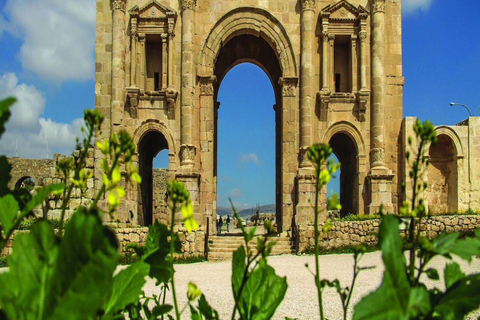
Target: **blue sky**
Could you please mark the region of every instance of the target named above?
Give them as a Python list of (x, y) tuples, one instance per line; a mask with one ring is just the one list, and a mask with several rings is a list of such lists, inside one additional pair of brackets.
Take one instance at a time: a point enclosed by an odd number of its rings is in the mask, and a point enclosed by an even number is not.
[[(0, 0), (0, 98), (13, 95), (19, 99), (5, 134), (0, 141), (0, 154), (33, 158), (52, 157), (54, 152), (70, 154), (82, 123), (83, 109), (94, 107), (95, 0)], [(468, 113), (462, 108), (448, 106), (451, 101), (466, 104), (473, 110), (480, 104), (480, 35), (479, 2), (475, 0), (403, 0), (403, 51), (405, 84), (404, 91), (404, 116), (417, 116), (423, 120), (429, 119), (435, 124), (455, 124), (467, 117)], [(219, 112), (219, 165), (218, 174), (219, 204), (224, 205), (230, 196), (239, 207), (253, 207), (256, 203), (265, 204), (274, 202), (274, 132), (273, 91), (265, 74), (258, 67), (243, 64), (232, 69), (222, 82), (219, 97), (221, 104)]]

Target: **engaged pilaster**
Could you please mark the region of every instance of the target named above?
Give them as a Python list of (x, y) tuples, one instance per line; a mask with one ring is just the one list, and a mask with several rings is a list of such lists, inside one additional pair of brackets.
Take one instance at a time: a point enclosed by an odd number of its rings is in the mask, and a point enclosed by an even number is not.
[(384, 115), (386, 83), (385, 76), (385, 0), (374, 0), (372, 4), (372, 79), (373, 99), (371, 117), (371, 146), (370, 157), (371, 169), (369, 175), (371, 198), (371, 203), (369, 206), (369, 213), (376, 213), (383, 204), (384, 211), (389, 212), (393, 212), (391, 185), (393, 177), (392, 173), (385, 164), (384, 123), (385, 119)]
[(194, 125), (193, 120), (194, 116), (193, 114), (194, 104), (195, 84), (194, 45), (194, 20), (195, 16), (196, 0), (182, 0), (182, 67), (181, 90), (181, 147), (181, 155), (184, 154), (186, 156), (181, 156), (181, 166), (193, 167), (195, 158), (191, 159), (196, 155), (196, 147), (193, 143), (193, 135)]

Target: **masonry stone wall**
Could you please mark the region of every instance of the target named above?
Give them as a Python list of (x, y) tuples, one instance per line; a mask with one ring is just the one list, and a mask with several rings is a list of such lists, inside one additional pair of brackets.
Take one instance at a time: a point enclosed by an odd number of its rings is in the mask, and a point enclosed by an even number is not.
[[(187, 231), (183, 226), (176, 226), (174, 230), (178, 234), (181, 244), (181, 254), (178, 255), (183, 258), (194, 257), (202, 257), (205, 253), (205, 230), (200, 229), (196, 231), (189, 233)], [(121, 253), (126, 253), (128, 244), (134, 243), (144, 245), (147, 239), (148, 229), (147, 227), (120, 227), (112, 229), (115, 233), (119, 243), (119, 249)], [(29, 231), (15, 231), (12, 238), (8, 241), (6, 246), (1, 253), (1, 256), (6, 256), (12, 253), (14, 238), (18, 235)]]
[[(334, 221), (332, 229), (326, 234), (322, 234), (319, 244), (321, 248), (328, 250), (333, 249), (363, 244), (364, 245), (376, 245), (378, 242), (377, 236), (380, 223), (380, 220), (375, 219), (363, 221)], [(422, 235), (432, 239), (442, 233), (450, 233), (454, 232), (463, 233), (475, 230), (480, 228), (480, 216), (476, 215), (459, 215), (457, 216), (434, 216), (422, 219), (419, 227)], [(312, 249), (314, 245), (314, 226), (304, 227), (299, 228), (300, 245), (299, 252), (301, 252)]]

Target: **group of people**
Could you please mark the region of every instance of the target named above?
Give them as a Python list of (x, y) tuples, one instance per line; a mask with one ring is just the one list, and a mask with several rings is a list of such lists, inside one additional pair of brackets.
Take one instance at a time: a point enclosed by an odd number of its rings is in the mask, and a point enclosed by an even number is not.
[[(217, 230), (217, 234), (221, 234), (222, 227), (223, 225), (223, 221), (221, 216), (219, 216), (219, 220), (218, 218), (216, 222)], [(230, 223), (231, 221), (229, 215), (225, 220), (225, 221), (227, 228), (227, 232), (231, 231), (230, 230)]]

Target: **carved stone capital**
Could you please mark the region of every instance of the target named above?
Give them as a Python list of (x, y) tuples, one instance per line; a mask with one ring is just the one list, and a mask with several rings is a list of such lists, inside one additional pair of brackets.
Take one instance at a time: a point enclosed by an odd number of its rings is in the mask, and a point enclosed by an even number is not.
[(280, 78), (279, 83), (281, 85), (282, 89), (282, 96), (287, 97), (295, 97), (296, 95), (296, 90), (298, 83), (298, 78), (296, 77), (284, 77)]
[(123, 12), (125, 12), (126, 2), (125, 0), (112, 0), (111, 2), (111, 6), (113, 11), (119, 10)]
[(322, 32), (321, 36), (324, 43), (327, 43), (329, 40), (329, 33), (324, 31), (325, 32)]
[(145, 33), (138, 33), (138, 41), (141, 42), (145, 42), (146, 38), (146, 37)]
[(185, 144), (180, 146), (180, 157), (181, 165), (189, 167), (193, 166), (195, 160), (196, 154), (196, 146), (188, 144)]
[(314, 11), (315, 7), (315, 0), (301, 0), (302, 9), (302, 13), (304, 11)]
[(182, 10), (190, 10), (195, 11), (197, 2), (197, 0), (182, 0), (181, 5), (182, 3)]
[(385, 6), (386, 0), (373, 0), (372, 7), (372, 11), (373, 13), (380, 12), (385, 12)]
[(382, 148), (373, 148), (371, 151), (371, 160), (372, 164), (371, 166), (372, 168), (377, 167), (383, 167), (385, 162), (385, 156), (384, 149)]
[(214, 92), (214, 85), (216, 81), (216, 76), (210, 75), (208, 76), (198, 76), (200, 87), (200, 95), (203, 96), (213, 96)]

